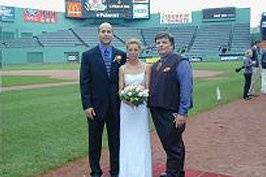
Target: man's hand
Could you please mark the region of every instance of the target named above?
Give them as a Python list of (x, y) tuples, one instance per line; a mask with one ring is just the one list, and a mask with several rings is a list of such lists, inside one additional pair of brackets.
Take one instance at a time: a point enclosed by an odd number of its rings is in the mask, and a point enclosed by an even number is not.
[(89, 108), (88, 108), (84, 111), (87, 118), (90, 118), (88, 119), (93, 120), (96, 115), (96, 114), (93, 108), (91, 107)]
[(186, 123), (187, 119), (187, 117), (179, 114), (174, 113), (173, 115), (175, 118), (173, 122), (175, 123), (176, 128), (180, 127)]

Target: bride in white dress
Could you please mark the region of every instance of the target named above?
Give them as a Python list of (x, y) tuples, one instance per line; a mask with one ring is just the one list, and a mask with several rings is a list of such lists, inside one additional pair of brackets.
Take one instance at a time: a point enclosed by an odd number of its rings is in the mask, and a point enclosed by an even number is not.
[[(146, 104), (143, 104), (137, 107), (134, 107), (122, 101), (120, 111), (120, 146), (119, 169), (119, 177), (152, 177), (151, 149), (150, 139), (149, 124), (149, 119), (148, 112)], [(140, 84), (147, 88), (148, 88), (149, 78), (149, 70), (145, 63), (142, 62), (138, 59), (141, 48), (139, 40), (135, 39), (130, 39), (127, 43), (128, 60), (125, 65), (121, 66), (119, 72), (119, 90), (123, 89), (126, 86), (133, 84)]]

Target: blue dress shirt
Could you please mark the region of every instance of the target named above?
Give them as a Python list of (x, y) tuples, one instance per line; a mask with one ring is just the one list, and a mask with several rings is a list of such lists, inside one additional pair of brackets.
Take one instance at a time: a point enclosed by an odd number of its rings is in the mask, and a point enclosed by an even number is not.
[(178, 110), (178, 114), (186, 116), (188, 112), (189, 108), (193, 107), (192, 106), (192, 102), (193, 84), (193, 78), (192, 67), (189, 61), (185, 60), (183, 60), (177, 65), (176, 70), (176, 78), (179, 82), (180, 86), (180, 104)]

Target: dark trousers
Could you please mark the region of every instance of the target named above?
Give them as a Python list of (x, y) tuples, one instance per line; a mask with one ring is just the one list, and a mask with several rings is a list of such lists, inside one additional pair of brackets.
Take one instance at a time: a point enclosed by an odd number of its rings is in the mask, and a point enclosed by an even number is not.
[(244, 99), (248, 97), (248, 93), (250, 88), (252, 75), (251, 73), (244, 73), (245, 82), (244, 86), (243, 97)]
[(108, 115), (102, 120), (97, 119), (88, 121), (89, 146), (89, 160), (91, 171), (91, 176), (100, 176), (102, 175), (102, 171), (100, 165), (100, 161), (102, 145), (102, 138), (104, 126), (104, 124), (106, 124), (108, 140), (108, 144), (110, 157), (110, 172), (111, 176), (115, 176), (118, 175), (119, 167), (119, 134), (120, 124), (119, 117), (114, 115), (110, 110)]
[(161, 141), (163, 147), (167, 155), (167, 159), (166, 168), (167, 177), (185, 177), (184, 165), (185, 157), (185, 148), (184, 143), (182, 138), (182, 134), (185, 129), (185, 125), (179, 128), (175, 128), (174, 118), (172, 114), (173, 112), (171, 111), (159, 108), (151, 108), (151, 113), (156, 130)]

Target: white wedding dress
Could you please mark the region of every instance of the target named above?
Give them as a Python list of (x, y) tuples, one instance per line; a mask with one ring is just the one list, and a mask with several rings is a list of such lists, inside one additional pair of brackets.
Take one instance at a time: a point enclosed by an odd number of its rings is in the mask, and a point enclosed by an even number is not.
[[(120, 146), (119, 177), (152, 177), (151, 151), (150, 137), (149, 126), (148, 112), (146, 104), (141, 105), (137, 107), (133, 107), (121, 101), (120, 116)], [(125, 74), (124, 78), (125, 86), (133, 84), (143, 84), (145, 79), (145, 73), (141, 73), (137, 74)]]

